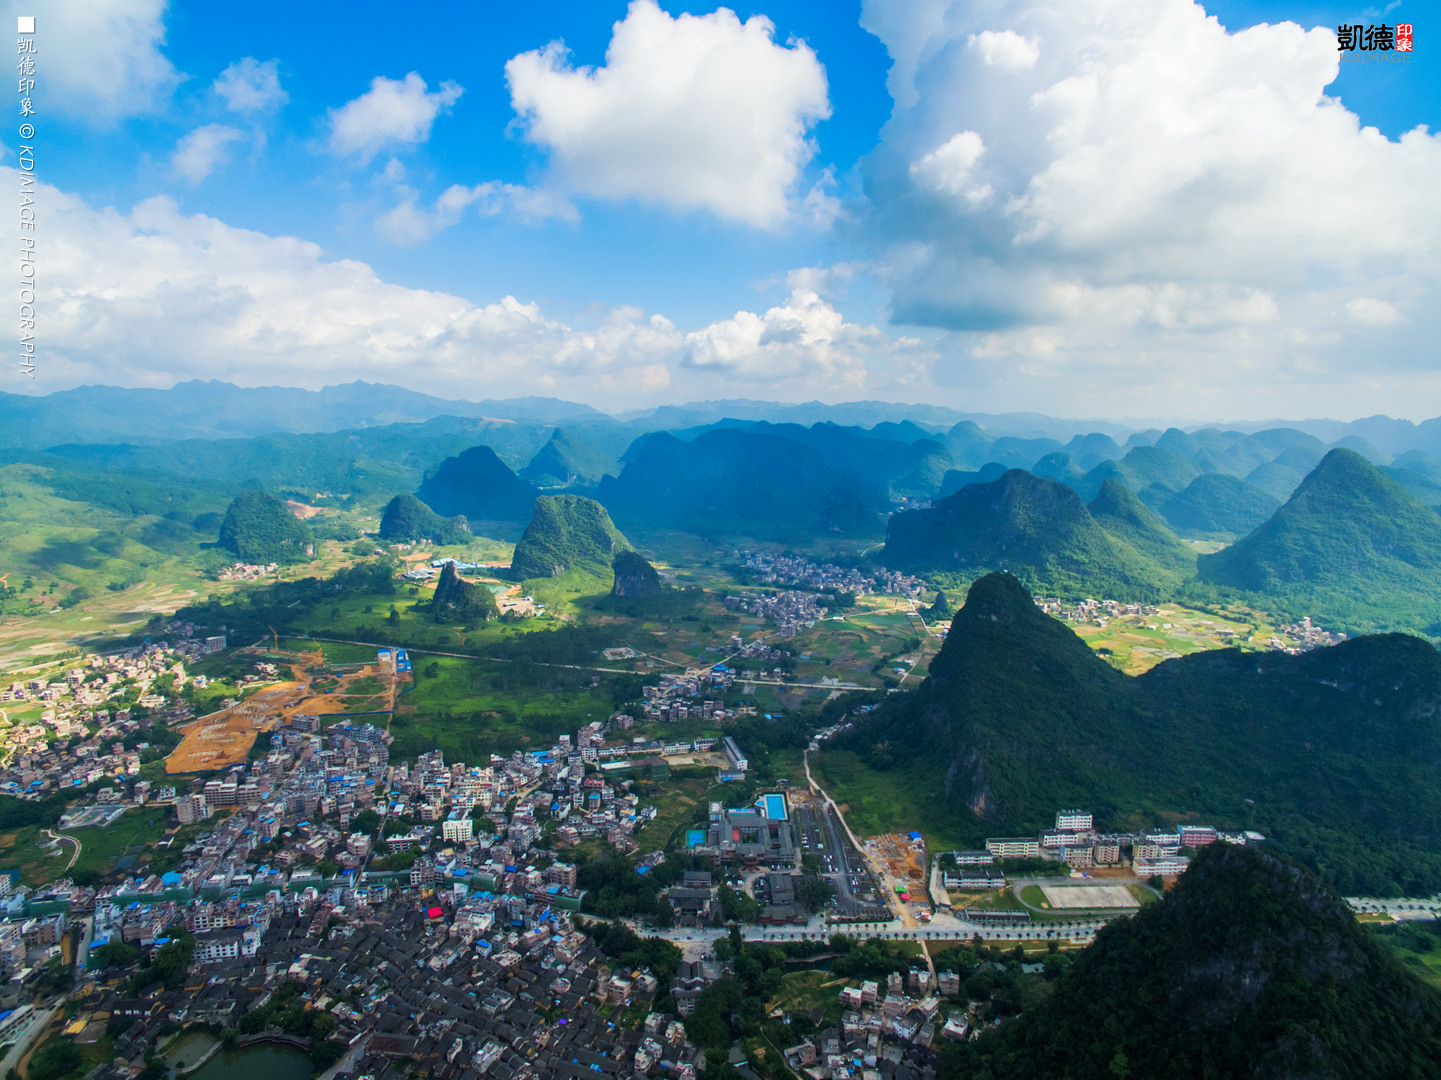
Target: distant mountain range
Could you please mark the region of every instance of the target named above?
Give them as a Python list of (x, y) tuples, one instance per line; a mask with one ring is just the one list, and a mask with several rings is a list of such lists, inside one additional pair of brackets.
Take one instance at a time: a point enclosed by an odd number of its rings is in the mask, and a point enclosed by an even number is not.
[[(588, 405), (541, 397), (472, 401), (437, 397), (396, 386), (358, 381), (315, 391), (283, 387), (242, 388), (225, 382), (193, 380), (164, 390), (89, 386), (37, 396), (0, 393), (0, 447), (43, 449), (65, 443), (152, 443), (176, 439), (246, 438), (275, 433), (314, 433), (422, 422), (440, 417), (509, 419), (568, 426), (593, 422), (627, 427), (634, 432), (696, 428), (728, 420), (807, 425), (819, 423), (866, 427), (910, 421), (938, 434), (965, 423), (983, 430), (987, 437), (1054, 442), (1050, 449), (1070, 449), (1083, 471), (1095, 465), (1069, 444), (1103, 435), (1125, 451), (1128, 438), (1138, 435), (1150, 445), (1169, 432), (1110, 420), (1056, 418), (1034, 413), (971, 413), (933, 405), (867, 401), (836, 404), (814, 402), (795, 404), (741, 399), (667, 406), (609, 416)], [(1417, 423), (1378, 416), (1352, 421), (1321, 419), (1189, 425), (1188, 433), (1207, 430), (1246, 436), (1277, 428), (1297, 431), (1327, 445), (1358, 439), (1378, 455), (1396, 457), (1416, 449), (1441, 459), (1441, 417)], [(1042, 450), (1028, 462), (1004, 461), (1027, 467), (1049, 450)]]

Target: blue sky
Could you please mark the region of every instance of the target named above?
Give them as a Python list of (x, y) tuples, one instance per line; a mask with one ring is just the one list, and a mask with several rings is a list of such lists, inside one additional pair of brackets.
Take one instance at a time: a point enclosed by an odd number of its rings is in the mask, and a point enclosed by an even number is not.
[[(709, 397), (927, 400), (967, 407), (1121, 416), (1432, 415), (1441, 411), (1441, 384), (1424, 318), (1438, 298), (1438, 143), (1440, 80), (1441, 19), (1411, 0), (1388, 9), (1301, 3), (1191, 5), (1180, 0), (780, 3), (735, 7), (638, 3), (381, 5), (376, 3), (259, 5), (63, 0), (44, 6), (7, 2), (7, 15), (37, 13), (38, 245), (48, 272), (38, 324), (43, 362), (33, 386), (9, 379), (4, 389), (37, 393), (86, 382), (161, 385), (192, 377), (309, 385), (363, 378), (471, 398), (542, 392), (616, 408)], [(1418, 38), (1409, 64), (1334, 64), (1336, 24), (1414, 21)]]

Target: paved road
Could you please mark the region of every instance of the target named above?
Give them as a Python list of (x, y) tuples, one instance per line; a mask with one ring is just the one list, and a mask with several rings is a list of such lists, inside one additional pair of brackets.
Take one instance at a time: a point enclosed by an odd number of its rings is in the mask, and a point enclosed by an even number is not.
[(79, 840), (73, 837), (62, 834), (58, 834), (47, 828), (45, 832), (52, 840), (59, 841), (64, 841), (73, 845), (74, 851), (70, 861), (62, 873), (67, 873), (74, 865), (78, 858), (81, 851), (81, 844)]
[(12, 1069), (16, 1068), (38, 1038), (48, 1027), (65, 1002), (63, 1000), (51, 1008), (39, 1010), (31, 1019), (29, 1025), (0, 1064), (0, 1075), (8, 1076)]
[(804, 770), (810, 790), (821, 798), (830, 810), (834, 820), (839, 822), (877, 887), (882, 895), (882, 903), (896, 914), (904, 927), (914, 925), (915, 921), (902, 903), (885, 885), (885, 875), (873, 866), (865, 849), (855, 836), (837, 805), (812, 776), (809, 764), (809, 747), (803, 753)]
[[(749, 685), (761, 685), (815, 689), (837, 689), (842, 690), (875, 688), (851, 682), (823, 683), (816, 681), (792, 681), (748, 678), (742, 681)], [(408, 653), (419, 656), (435, 656), (505, 664), (517, 662), (512, 658), (481, 656), (431, 649), (403, 646)], [(600, 666), (553, 663), (530, 661), (535, 666), (581, 671), (632, 675), (637, 674), (634, 670)], [(301, 640), (323, 643), (347, 644), (379, 649), (395, 647), (390, 645), (347, 639), (333, 639), (325, 637), (308, 637)], [(669, 661), (664, 661), (675, 666), (682, 666)]]

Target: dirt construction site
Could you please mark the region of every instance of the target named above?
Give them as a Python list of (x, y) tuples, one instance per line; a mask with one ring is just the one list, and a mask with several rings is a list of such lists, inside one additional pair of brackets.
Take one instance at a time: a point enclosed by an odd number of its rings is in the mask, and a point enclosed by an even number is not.
[[(276, 729), (297, 714), (330, 715), (354, 712), (358, 698), (367, 697), (365, 712), (390, 712), (394, 708), (398, 679), (393, 669), (382, 670), (377, 665), (366, 665), (324, 680), (324, 692), (312, 692), (312, 673), (325, 664), (321, 652), (289, 654), (292, 679), (268, 685), (232, 707), (208, 715), (178, 729), (184, 738), (166, 760), (166, 774), (180, 774), (216, 770), (245, 762), (259, 733)], [(378, 694), (356, 694), (352, 688), (364, 681), (380, 684)]]
[(926, 879), (927, 875), (928, 857), (923, 840), (904, 834), (885, 834), (865, 841), (866, 852), (873, 864), (881, 870), (883, 878), (881, 886), (887, 892), (898, 896), (901, 890), (910, 895), (912, 901), (907, 907), (913, 916), (923, 909), (929, 915), (928, 893)]

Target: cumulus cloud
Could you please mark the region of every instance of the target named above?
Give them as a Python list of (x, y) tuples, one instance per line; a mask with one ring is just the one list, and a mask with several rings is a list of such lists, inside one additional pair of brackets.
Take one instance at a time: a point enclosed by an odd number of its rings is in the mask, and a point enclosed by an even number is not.
[(264, 111), (284, 104), (290, 99), (280, 84), (278, 70), (279, 62), (276, 58), (262, 63), (252, 57), (245, 57), (227, 67), (213, 83), (213, 89), (230, 110), (238, 112)]
[(158, 111), (164, 107), (180, 76), (164, 54), (166, 0), (65, 0), (40, 7), (29, 0), (8, 0), (0, 16), (13, 28), (16, 15), (37, 15), (37, 58), (44, 82), (45, 105), (88, 120), (109, 123), (121, 117)]
[(1037, 40), (1024, 38), (1013, 30), (1008, 29), (998, 32), (987, 30), (968, 36), (968, 45), (977, 51), (987, 65), (1010, 69), (1029, 69), (1034, 67), (1039, 56), (1039, 46)]
[(331, 128), (330, 145), (333, 152), (341, 156), (354, 156), (366, 163), (383, 148), (413, 146), (428, 141), (434, 121), (441, 112), (447, 112), (463, 92), (463, 88), (452, 81), (443, 82), (437, 91), (429, 92), (425, 80), (413, 70), (401, 80), (393, 80), (380, 75), (373, 79), (369, 91), (330, 113)]
[(227, 160), (229, 145), (245, 137), (239, 129), (223, 125), (211, 124), (197, 128), (179, 140), (171, 160), (172, 169), (179, 175), (195, 183), (202, 181)]
[(828, 380), (859, 387), (866, 383), (866, 357), (883, 350), (889, 342), (878, 328), (847, 323), (840, 312), (813, 292), (796, 288), (785, 302), (759, 314), (743, 311), (686, 335), (685, 365), (695, 368), (721, 371), (739, 379), (770, 381), (819, 375)]
[[(684, 210), (703, 210), (759, 228), (776, 227), (794, 213), (793, 191), (815, 150), (807, 134), (814, 123), (831, 115), (824, 67), (804, 42), (777, 44), (772, 23), (759, 14), (742, 23), (731, 10), (672, 18), (652, 0), (633, 0), (625, 18), (615, 24), (604, 67), (574, 68), (560, 42), (512, 58), (505, 67), (513, 103), (527, 140), (548, 149), (553, 170), (575, 193), (607, 199), (631, 198)], [(835, 212), (823, 191), (813, 193), (809, 214)]]
[(1190, 0), (1042, 0), (923, 3), (865, 0), (863, 20), (891, 51), (897, 108), (865, 170), (874, 271), (892, 292), (894, 321), (949, 329), (936, 378), (956, 386), (980, 385), (1004, 357), (1002, 377), (1052, 395), (1091, 377), (1132, 379), (1153, 396), (1145, 411), (1164, 410), (1167, 395), (1203, 382), (1218, 400), (1246, 384), (1245, 408), (1256, 406), (1258, 381), (1292, 392), (1304, 377), (1330, 394), (1358, 379), (1358, 358), (1375, 355), (1383, 370), (1365, 376), (1380, 385), (1391, 369), (1412, 371), (1419, 343), (1375, 336), (1441, 299), (1441, 211), (1432, 194), (1441, 183), (1441, 141), (1422, 127), (1390, 141), (1325, 92), (1339, 70), (1334, 32), (1286, 23), (1230, 31)]
[[(194, 377), (227, 379), (247, 385), (317, 385), (360, 377), (413, 385), (459, 396), (493, 396), (498, 388), (523, 394), (547, 385), (581, 396), (613, 384), (619, 393), (636, 385), (661, 385), (663, 368), (681, 355), (681, 335), (668, 320), (627, 306), (600, 313), (591, 327), (573, 327), (512, 296), (481, 305), (454, 295), (384, 282), (369, 265), (351, 260), (328, 260), (315, 243), (235, 228), (204, 214), (185, 215), (169, 197), (152, 197), (127, 212), (93, 208), (77, 197), (41, 184), (46, 209), (47, 259), (40, 306), (45, 328), (43, 375), (50, 388), (86, 382), (149, 386)], [(18, 249), (17, 224), (0, 224), (0, 232)], [(0, 167), (0, 179), (18, 186), (18, 173)]]
[[(44, 327), (42, 376), (46, 390), (86, 383), (163, 386), (187, 378), (219, 378), (247, 385), (321, 385), (363, 377), (465, 398), (543, 392), (632, 407), (640, 394), (714, 394), (737, 382), (784, 387), (804, 396), (847, 396), (860, 386), (884, 386), (887, 363), (905, 379), (929, 347), (851, 322), (814, 292), (797, 287), (786, 301), (760, 314), (744, 311), (687, 333), (663, 315), (630, 305), (594, 309), (580, 326), (546, 314), (538, 304), (507, 296), (482, 304), (451, 294), (386, 282), (365, 262), (328, 258), (313, 242), (236, 228), (205, 214), (185, 214), (169, 196), (155, 196), (126, 211), (91, 206), (80, 197), (38, 184), (46, 211), (46, 255), (40, 304)], [(802, 272), (805, 281), (848, 278), (851, 267)], [(19, 247), (18, 223), (0, 221), (0, 241)], [(16, 170), (0, 166), (0, 183), (19, 184)]]

